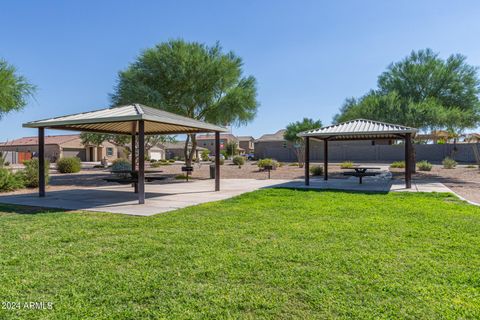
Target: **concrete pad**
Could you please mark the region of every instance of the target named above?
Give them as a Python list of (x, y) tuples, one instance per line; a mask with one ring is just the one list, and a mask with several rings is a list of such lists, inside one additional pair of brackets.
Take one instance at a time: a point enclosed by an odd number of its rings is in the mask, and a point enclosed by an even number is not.
[(138, 205), (138, 197), (130, 186), (121, 185), (117, 186), (100, 187), (89, 189), (72, 189), (47, 192), (45, 198), (40, 198), (37, 193), (10, 195), (0, 195), (0, 203), (24, 205), (63, 209), (107, 212), (143, 216), (149, 216), (207, 202), (223, 200), (248, 192), (278, 184), (285, 183), (289, 180), (226, 179), (221, 181), (221, 191), (214, 192), (214, 180), (196, 180), (189, 182), (166, 184), (146, 184), (146, 200), (144, 205)]
[(310, 189), (329, 190), (327, 189), (336, 190), (354, 191), (363, 192), (375, 192), (386, 193), (390, 190), (393, 180), (390, 172), (386, 171), (379, 175), (371, 177), (364, 177), (362, 184), (359, 183), (359, 179), (356, 177), (351, 177), (344, 179), (335, 179), (323, 180), (323, 178), (310, 178), (310, 186), (305, 186), (303, 179), (292, 180), (286, 183), (275, 185), (275, 187)]

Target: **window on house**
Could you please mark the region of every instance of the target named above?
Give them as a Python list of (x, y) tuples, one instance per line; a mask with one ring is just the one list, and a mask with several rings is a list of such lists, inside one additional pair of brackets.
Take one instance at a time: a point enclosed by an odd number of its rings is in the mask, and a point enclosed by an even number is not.
[(108, 147), (107, 146), (106, 151), (107, 156), (113, 156), (113, 151), (114, 151), (112, 147)]

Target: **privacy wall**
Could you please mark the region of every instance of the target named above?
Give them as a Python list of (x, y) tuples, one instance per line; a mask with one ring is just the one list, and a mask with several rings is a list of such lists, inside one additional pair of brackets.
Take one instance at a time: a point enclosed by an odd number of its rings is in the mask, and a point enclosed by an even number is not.
[[(394, 145), (378, 144), (372, 145), (372, 141), (344, 142), (332, 142), (329, 143), (329, 160), (341, 162), (344, 161), (383, 161), (388, 162), (400, 160), (404, 160), (404, 144)], [(265, 158), (271, 158), (285, 162), (293, 162), (297, 161), (295, 152), (292, 144), (278, 141), (255, 142), (255, 155), (258, 159)], [(454, 150), (454, 144), (413, 144), (417, 161), (424, 160), (432, 162), (441, 162), (446, 156), (451, 156)], [(475, 161), (474, 147), (478, 148), (480, 153), (480, 144), (466, 143), (456, 144), (457, 151), (453, 154), (456, 161), (473, 163)], [(323, 142), (312, 140), (310, 153), (311, 157), (311, 161), (323, 161)]]

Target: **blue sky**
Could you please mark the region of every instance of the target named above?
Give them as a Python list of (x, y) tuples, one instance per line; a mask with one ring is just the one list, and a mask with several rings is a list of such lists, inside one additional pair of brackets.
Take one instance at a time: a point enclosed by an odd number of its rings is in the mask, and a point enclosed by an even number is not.
[[(376, 85), (377, 76), (393, 61), (399, 60), (413, 50), (430, 47), (445, 57), (452, 53), (466, 54), (469, 64), (480, 66), (480, 3), (473, 1), (250, 1), (19, 1), (2, 1), (0, 13), (0, 56), (16, 66), (21, 73), (38, 86), (36, 101), (31, 101), (24, 111), (10, 114), (0, 120), (0, 141), (35, 134), (36, 130), (20, 128), (23, 122), (71, 113), (97, 109), (109, 106), (109, 94), (113, 91), (118, 71), (127, 67), (142, 50), (166, 40), (179, 38), (211, 44), (219, 41), (225, 50), (231, 50), (243, 58), (245, 74), (256, 76), (258, 82), (258, 99), (261, 105), (255, 120), (247, 126), (232, 129), (234, 134), (258, 136), (278, 130), (290, 122), (306, 117), (321, 119), (324, 124), (329, 124), (346, 97), (360, 96)], [(55, 134), (59, 132), (51, 130), (46, 134)]]

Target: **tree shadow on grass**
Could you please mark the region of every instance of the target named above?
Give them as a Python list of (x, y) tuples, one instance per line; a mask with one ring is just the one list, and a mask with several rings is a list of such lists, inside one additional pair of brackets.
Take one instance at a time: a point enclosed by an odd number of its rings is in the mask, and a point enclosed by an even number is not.
[(55, 212), (56, 213), (60, 213), (70, 211), (72, 210), (68, 210), (56, 208), (48, 208), (32, 206), (28, 206), (9, 204), (4, 204), (0, 203), (0, 217), (2, 213), (28, 214), (42, 214)]

